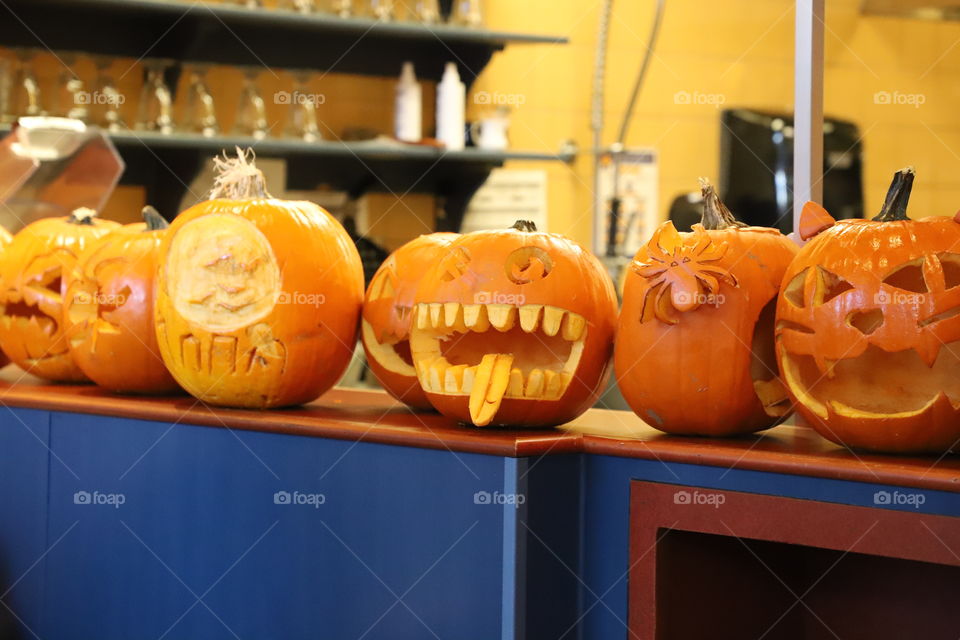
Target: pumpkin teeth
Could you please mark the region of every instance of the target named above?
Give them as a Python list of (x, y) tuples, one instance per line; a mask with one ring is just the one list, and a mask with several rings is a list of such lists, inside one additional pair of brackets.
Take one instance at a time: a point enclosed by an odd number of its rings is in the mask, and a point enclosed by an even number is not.
[(517, 318), (517, 307), (512, 305), (502, 304), (488, 304), (486, 307), (490, 323), (497, 330), (503, 332), (509, 331), (515, 325)]
[(566, 312), (562, 309), (550, 306), (544, 307), (544, 314), (542, 326), (542, 331), (547, 335), (552, 337), (556, 335), (560, 329), (562, 321)]

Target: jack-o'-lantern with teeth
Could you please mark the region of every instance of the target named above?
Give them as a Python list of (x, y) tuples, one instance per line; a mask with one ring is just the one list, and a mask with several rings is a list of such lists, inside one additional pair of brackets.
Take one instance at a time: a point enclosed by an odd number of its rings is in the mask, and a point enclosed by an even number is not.
[(405, 244), (390, 255), (373, 276), (364, 299), (361, 336), (370, 369), (378, 380), (391, 395), (414, 409), (433, 409), (417, 379), (410, 352), (409, 337), (415, 293), (421, 277), (439, 258), (444, 250), (459, 234), (440, 232), (421, 236)]
[(177, 390), (178, 386), (163, 364), (158, 349), (153, 319), (154, 284), (160, 243), (168, 225), (155, 209), (147, 207), (143, 209), (144, 222), (123, 226), (92, 242), (80, 257), (74, 270), (68, 274), (64, 317), (70, 336), (70, 348), (75, 362), (84, 373), (97, 384), (113, 391), (129, 393), (165, 393)]
[(274, 199), (267, 193), (264, 176), (240, 149), (236, 158), (216, 160), (218, 175), (211, 199), (182, 212), (172, 223), (161, 244), (155, 310), (156, 332), (163, 360), (179, 384), (204, 403), (260, 409), (309, 402), (334, 385), (349, 364), (355, 343), (363, 295), (363, 273), (358, 251), (344, 228), (318, 204)]
[(45, 218), (34, 222), (20, 230), (0, 258), (0, 347), (9, 358), (27, 372), (52, 381), (86, 381), (86, 377), (73, 360), (69, 351), (69, 334), (63, 317), (63, 300), (66, 276), (74, 267), (84, 248), (97, 238), (121, 226), (117, 223), (98, 219), (91, 209), (78, 209), (65, 218)]
[(607, 375), (617, 311), (616, 296), (609, 276), (594, 255), (563, 235), (538, 232), (532, 222), (521, 221), (508, 230), (480, 231), (462, 235), (448, 246), (439, 262), (424, 276), (417, 290), (410, 344), (417, 376), (430, 402), (443, 414), (477, 426), (547, 427), (570, 421), (591, 406), (599, 395)]
[(960, 219), (936, 216), (912, 221), (905, 213), (915, 173), (909, 167), (896, 174), (880, 214), (870, 220), (834, 220), (819, 205), (807, 202), (802, 213), (800, 231), (802, 238), (811, 240), (800, 252), (786, 274), (777, 310), (776, 338), (778, 359), (784, 378), (804, 418), (824, 437), (850, 447), (897, 453), (947, 451), (960, 440)]
[(774, 314), (781, 279), (796, 252), (796, 245), (776, 229), (747, 226), (735, 219), (707, 180), (700, 179), (704, 205), (702, 221), (689, 233), (679, 233), (669, 221), (660, 226), (647, 245), (636, 254), (626, 276), (614, 357), (617, 380), (624, 397), (633, 410), (651, 426), (671, 434), (722, 436), (758, 431), (779, 423), (791, 411), (788, 396), (777, 374), (774, 346)]

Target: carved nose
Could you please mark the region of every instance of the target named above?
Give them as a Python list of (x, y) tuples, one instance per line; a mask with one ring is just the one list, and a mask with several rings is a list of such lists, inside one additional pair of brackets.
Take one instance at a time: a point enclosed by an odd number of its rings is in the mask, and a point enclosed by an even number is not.
[(883, 323), (884, 318), (883, 311), (879, 309), (875, 309), (867, 311), (856, 311), (850, 314), (848, 319), (848, 323), (865, 335), (869, 335), (876, 331)]

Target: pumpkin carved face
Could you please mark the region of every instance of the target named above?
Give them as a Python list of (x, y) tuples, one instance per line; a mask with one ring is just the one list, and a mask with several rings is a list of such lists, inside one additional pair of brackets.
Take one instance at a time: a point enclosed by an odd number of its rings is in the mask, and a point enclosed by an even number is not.
[(166, 369), (159, 354), (153, 322), (154, 284), (159, 246), (167, 224), (154, 209), (147, 207), (144, 211), (145, 223), (127, 225), (97, 239), (84, 251), (67, 281), (65, 318), (70, 336), (70, 348), (75, 362), (88, 377), (99, 385), (114, 391), (134, 393), (162, 393), (174, 391), (179, 387)]
[(179, 214), (164, 237), (160, 249), (155, 320), (161, 356), (176, 380), (195, 397), (212, 404), (258, 408), (298, 404), (312, 400), (332, 386), (348, 366), (355, 342), (363, 292), (363, 276), (359, 255), (344, 228), (324, 210), (311, 202), (289, 202), (269, 197), (263, 176), (241, 152), (238, 158), (217, 162), (221, 174), (210, 200)]
[(80, 209), (67, 218), (45, 218), (30, 224), (15, 235), (13, 241), (0, 257), (0, 346), (10, 359), (26, 371), (43, 378), (58, 381), (84, 381), (86, 377), (73, 361), (69, 352), (69, 337), (63, 314), (63, 296), (65, 292), (65, 277), (74, 267), (78, 257), (87, 245), (97, 238), (119, 227), (117, 223), (96, 219), (92, 210)]
[(549, 426), (569, 421), (587, 409), (597, 399), (605, 379), (616, 316), (616, 298), (609, 276), (593, 255), (562, 235), (537, 232), (531, 223), (519, 223), (509, 230), (475, 232), (461, 236), (447, 247), (442, 258), (424, 277), (417, 292), (410, 346), (418, 378), (431, 403), (443, 414), (474, 425)]
[(414, 298), (419, 279), (443, 254), (443, 250), (458, 236), (453, 233), (436, 233), (421, 236), (405, 244), (387, 258), (374, 275), (365, 295), (362, 325), (362, 339), (371, 371), (390, 394), (413, 408), (424, 409), (432, 408), (418, 382), (410, 353), (409, 334), (413, 313)]
[(943, 216), (910, 221), (905, 212), (914, 174), (911, 169), (897, 173), (882, 213), (872, 220), (843, 220), (835, 223), (819, 205), (808, 202), (803, 211), (803, 235), (814, 238), (801, 251), (785, 276), (783, 292), (777, 308), (777, 352), (784, 378), (801, 411), (813, 427), (830, 440), (853, 447), (895, 452), (945, 451), (960, 438), (960, 222)]
[(637, 254), (627, 272), (615, 350), (615, 363), (618, 385), (631, 408), (651, 426), (670, 433), (709, 435), (726, 435), (756, 431), (776, 424), (790, 411), (787, 395), (777, 375), (773, 341), (774, 304), (783, 273), (796, 252), (796, 246), (776, 229), (747, 227), (735, 220), (706, 180), (701, 181), (705, 205), (702, 224), (694, 225), (691, 233), (678, 233), (671, 222), (664, 223)]

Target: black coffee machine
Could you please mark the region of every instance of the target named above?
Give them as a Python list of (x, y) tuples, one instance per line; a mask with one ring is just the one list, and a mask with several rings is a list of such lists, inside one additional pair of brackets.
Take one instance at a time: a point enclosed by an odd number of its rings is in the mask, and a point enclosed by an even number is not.
[[(751, 225), (777, 227), (785, 233), (792, 231), (793, 133), (792, 115), (741, 109), (728, 109), (721, 112), (721, 155), (719, 185), (721, 197), (738, 218)], [(824, 121), (824, 176), (823, 180), (824, 206), (835, 219), (863, 217), (862, 144), (857, 124), (830, 118)]]

